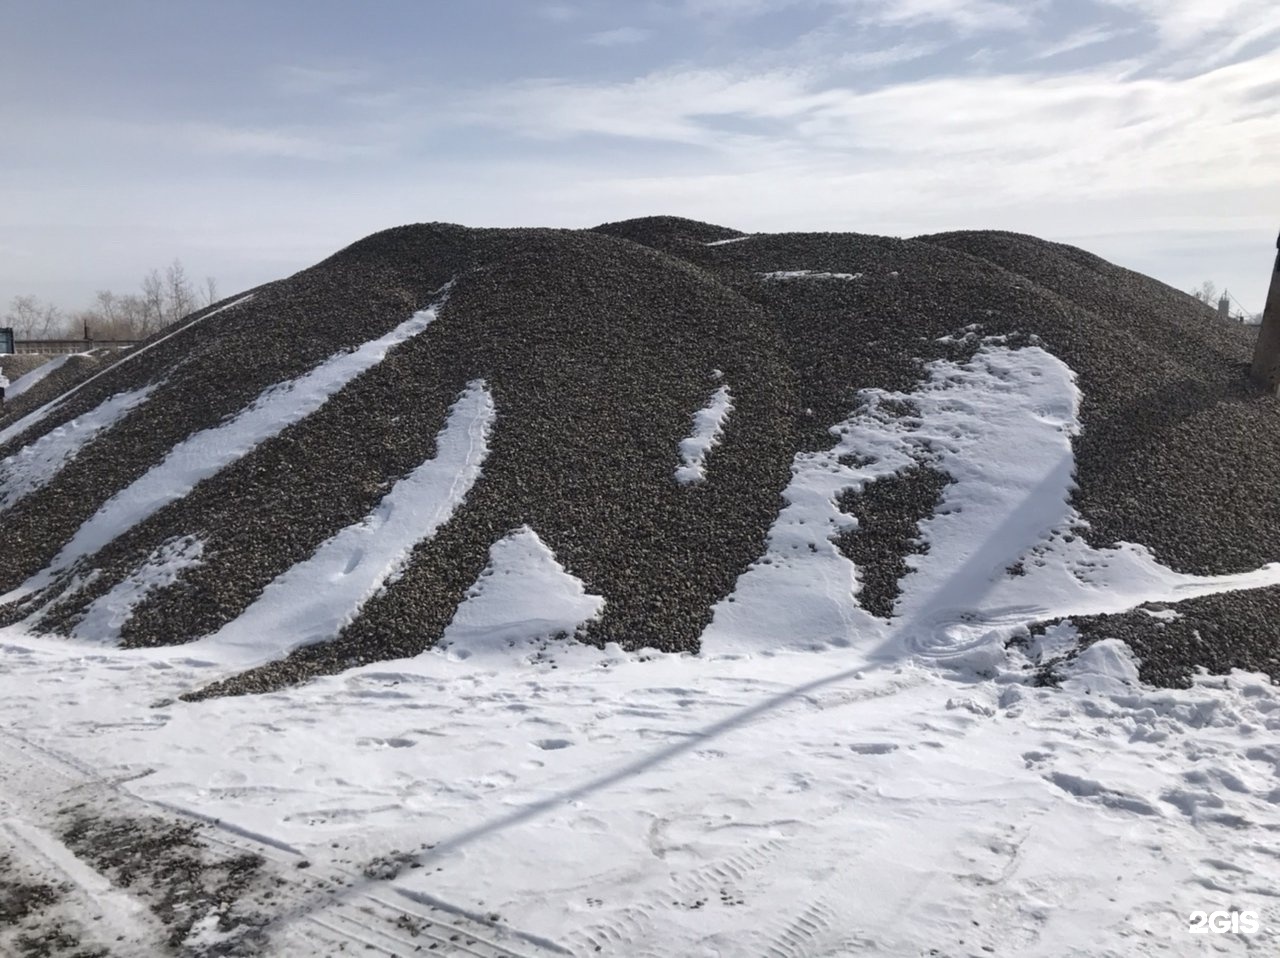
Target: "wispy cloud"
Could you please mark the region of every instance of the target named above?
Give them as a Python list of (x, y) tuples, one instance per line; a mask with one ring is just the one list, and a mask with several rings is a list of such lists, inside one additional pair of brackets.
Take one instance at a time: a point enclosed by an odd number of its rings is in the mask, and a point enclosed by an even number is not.
[(841, 54), (835, 62), (838, 67), (853, 70), (877, 70), (921, 60), (937, 53), (945, 48), (945, 44), (938, 42), (922, 42), (898, 43), (891, 46), (850, 51)]
[(974, 33), (1001, 32), (1023, 29), (1033, 21), (1041, 5), (1035, 2), (1009, 3), (996, 0), (872, 0), (864, 4), (858, 4), (857, 8), (875, 21), (886, 24), (907, 24), (942, 23), (968, 34)]
[(536, 8), (537, 15), (545, 19), (555, 22), (566, 22), (576, 19), (579, 14), (578, 8), (571, 4), (559, 2), (540, 3)]
[(1045, 60), (1133, 34), (1133, 30), (1098, 26), (1100, 27), (1088, 27), (1070, 34), (1058, 41), (1035, 52), (1038, 59)]
[(1258, 108), (1256, 91), (1280, 74), (1280, 53), (1188, 78), (1126, 79), (1109, 67), (1063, 75), (992, 74), (933, 78), (866, 91), (830, 84), (811, 72), (795, 70), (758, 74), (728, 70), (667, 71), (616, 84), (528, 83), (493, 92), (473, 120), (504, 125), (532, 139), (602, 136), (693, 145), (734, 164), (788, 169), (793, 178), (829, 176), (832, 170), (887, 176), (890, 170), (948, 184), (965, 203), (976, 189), (1025, 200), (1041, 200), (1069, 193), (1078, 199), (1121, 195), (1137, 189), (1162, 192), (1172, 198), (1185, 189), (1258, 189), (1273, 181), (1273, 170), (1254, 159), (1280, 153), (1280, 127)]
[(729, 17), (753, 17), (791, 7), (823, 8), (839, 12), (855, 21), (886, 25), (943, 24), (963, 33), (996, 32), (1020, 29), (1028, 25), (1044, 5), (1044, 0), (1016, 3), (1005, 0), (684, 0), (686, 12), (696, 16)]
[(352, 68), (320, 67), (309, 67), (292, 65), (278, 67), (275, 71), (274, 80), (276, 89), (280, 92), (289, 95), (306, 95), (310, 96), (330, 94), (362, 85), (370, 78), (366, 71)]
[(652, 30), (631, 26), (626, 26), (618, 28), (594, 33), (587, 38), (586, 42), (590, 44), (605, 47), (612, 47), (639, 44), (649, 39), (653, 34)]
[(1099, 0), (1103, 4), (1140, 17), (1154, 30), (1163, 56), (1155, 59), (1149, 69), (1184, 73), (1211, 69), (1236, 58), (1251, 47), (1270, 40), (1272, 48), (1280, 34), (1280, 7), (1272, 0)]
[(1100, 0), (1104, 4), (1139, 14), (1155, 26), (1166, 46), (1181, 47), (1209, 43), (1221, 34), (1238, 35), (1280, 27), (1280, 10), (1272, 0)]
[(186, 123), (177, 128), (177, 137), (192, 153), (305, 161), (331, 162), (373, 155), (377, 151), (372, 144), (347, 137), (341, 130), (315, 133), (284, 129), (240, 127), (213, 123)]

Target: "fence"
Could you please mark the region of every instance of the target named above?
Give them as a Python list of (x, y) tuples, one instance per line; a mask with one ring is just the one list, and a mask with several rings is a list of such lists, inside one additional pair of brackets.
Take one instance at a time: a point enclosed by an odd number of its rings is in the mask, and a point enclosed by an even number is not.
[(13, 352), (19, 354), (61, 355), (79, 353), (101, 348), (120, 349), (132, 347), (138, 344), (142, 340), (54, 340), (17, 340), (14, 344)]

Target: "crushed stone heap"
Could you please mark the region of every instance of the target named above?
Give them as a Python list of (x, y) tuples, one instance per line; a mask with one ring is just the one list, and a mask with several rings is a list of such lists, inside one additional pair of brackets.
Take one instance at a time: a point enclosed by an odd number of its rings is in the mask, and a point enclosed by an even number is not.
[[(585, 642), (695, 652), (716, 608), (764, 554), (797, 458), (833, 448), (833, 428), (866, 402), (867, 390), (912, 393), (935, 361), (966, 362), (987, 344), (1042, 347), (1073, 369), (1083, 398), (1074, 446), (1078, 534), (1097, 548), (1136, 542), (1174, 571), (1204, 576), (1244, 573), (1280, 559), (1280, 403), (1248, 384), (1249, 330), (1223, 323), (1194, 298), (1074, 248), (1016, 234), (964, 231), (908, 240), (853, 234), (754, 234), (665, 216), (576, 231), (413, 225), (376, 233), (299, 274), (214, 304), (118, 359), (66, 367), (4, 407), (0, 430), (0, 622), (141, 648), (213, 639), (258, 650), (236, 674), (196, 695), (263, 691), (368, 662), (415, 655), (436, 644), (490, 565), (494, 544), (529, 530), (604, 609), (580, 629)], [(1086, 639), (1120, 636), (1136, 648), (1148, 679), (1182, 684), (1195, 667), (1248, 668), (1280, 677), (1280, 589), (1271, 586), (1188, 600), (1184, 617), (1131, 612), (1078, 618)], [(945, 499), (950, 478), (924, 455), (915, 467), (840, 494), (840, 505), (859, 525), (829, 538), (864, 571), (857, 601), (874, 616), (892, 616), (921, 528)], [(311, 588), (328, 596), (291, 639), (273, 633), (305, 570), (339, 564)]]

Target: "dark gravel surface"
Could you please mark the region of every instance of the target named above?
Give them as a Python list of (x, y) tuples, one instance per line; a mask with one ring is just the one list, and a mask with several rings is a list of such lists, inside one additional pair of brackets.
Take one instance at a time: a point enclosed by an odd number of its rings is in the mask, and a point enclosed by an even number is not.
[[(44, 566), (86, 517), (189, 433), (235, 414), (271, 384), (294, 378), (337, 351), (384, 334), (458, 277), (442, 319), (334, 396), (320, 411), (269, 441), (85, 562), (99, 576), (48, 614), (44, 628), (68, 630), (87, 606), (171, 538), (193, 534), (206, 541), (205, 561), (142, 605), (124, 633), (130, 645), (176, 644), (207, 633), (238, 615), (271, 580), (373, 507), (396, 480), (430, 456), (450, 404), (472, 378), (487, 381), (499, 410), (488, 461), (466, 503), (341, 636), (207, 691), (238, 692), (272, 688), (354, 664), (416, 653), (436, 642), (496, 539), (527, 522), (608, 607), (584, 638), (672, 650), (694, 649), (711, 607), (760, 553), (795, 451), (830, 447), (828, 427), (849, 415), (862, 388), (914, 389), (932, 358), (966, 359), (978, 342), (938, 343), (938, 338), (978, 323), (978, 334), (1041, 342), (1078, 372), (1085, 393), (1077, 501), (1096, 543), (1140, 541), (1173, 567), (1199, 573), (1240, 571), (1279, 558), (1280, 403), (1247, 385), (1248, 336), (1182, 293), (1074, 249), (1015, 234), (961, 233), (907, 240), (845, 234), (772, 234), (709, 247), (737, 230), (659, 216), (582, 231), (474, 230), (432, 223), (378, 233), (93, 380), (30, 433), (0, 449), (1, 457), (121, 390), (159, 383), (152, 398), (89, 446), (49, 484), (1, 516), (0, 588), (11, 588)], [(923, 464), (919, 473), (873, 485), (844, 503), (868, 525), (841, 546), (867, 555), (868, 608), (891, 609), (905, 558), (944, 478)], [(1238, 637), (1229, 653), (1201, 656), (1149, 647), (1149, 675), (1171, 676), (1192, 661), (1219, 668), (1273, 662), (1278, 632), (1257, 593), (1219, 598)], [(707, 483), (686, 488), (671, 481), (680, 441), (716, 386), (711, 370), (722, 370), (736, 403), (723, 443), (709, 456)], [(854, 281), (766, 280), (766, 272), (801, 269), (860, 274)]]
[[(29, 389), (15, 397), (7, 398), (1, 410), (0, 423), (7, 424), (16, 420), (56, 398), (119, 358), (116, 351), (100, 350), (90, 354), (72, 356), (56, 370), (46, 376)], [(5, 369), (5, 375), (12, 382), (19, 376), (48, 362), (50, 357), (20, 356), (0, 357), (0, 369)], [(23, 363), (13, 371), (9, 369), (22, 360), (38, 360), (34, 362)]]
[(920, 464), (895, 475), (873, 481), (859, 491), (850, 491), (838, 498), (841, 509), (858, 519), (858, 527), (837, 537), (836, 545), (858, 568), (861, 585), (858, 601), (869, 613), (884, 618), (892, 618), (895, 603), (901, 593), (900, 582), (908, 572), (907, 556), (927, 552), (927, 546), (919, 539), (919, 523), (932, 515), (950, 479), (946, 473)]
[(1140, 675), (1144, 680), (1160, 686), (1186, 687), (1198, 667), (1213, 673), (1225, 673), (1236, 667), (1280, 678), (1280, 642), (1275, 638), (1280, 629), (1280, 588), (1271, 588), (1202, 597), (1174, 604), (1149, 607), (1174, 610), (1181, 617), (1171, 620), (1157, 618), (1140, 609), (1117, 615), (1078, 617), (1071, 620), (1085, 638), (1084, 646), (1105, 638), (1120, 639), (1132, 648), (1140, 661)]

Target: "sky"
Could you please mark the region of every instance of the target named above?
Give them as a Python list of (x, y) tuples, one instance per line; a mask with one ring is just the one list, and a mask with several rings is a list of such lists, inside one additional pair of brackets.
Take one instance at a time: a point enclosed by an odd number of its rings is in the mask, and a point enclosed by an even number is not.
[(676, 214), (752, 231), (835, 230), (910, 236), (955, 229), (1009, 229), (1071, 243), (1186, 290), (1210, 279), (1253, 312), (1263, 308), (1280, 230), (1280, 6), (1273, 0), (387, 0), (357, 4), (342, 0), (111, 0), (0, 0), (0, 312), (15, 295), (32, 294), (74, 311), (100, 289), (135, 290), (145, 272), (179, 258), (193, 277), (215, 276), (224, 295), (289, 274), (376, 230), (411, 222), (580, 227), (641, 215)]

